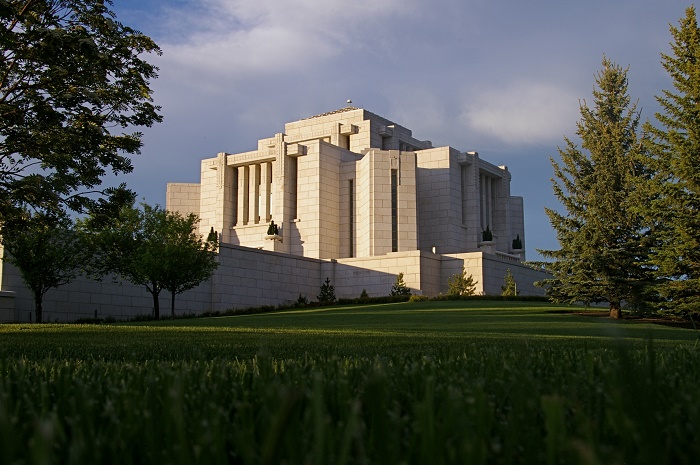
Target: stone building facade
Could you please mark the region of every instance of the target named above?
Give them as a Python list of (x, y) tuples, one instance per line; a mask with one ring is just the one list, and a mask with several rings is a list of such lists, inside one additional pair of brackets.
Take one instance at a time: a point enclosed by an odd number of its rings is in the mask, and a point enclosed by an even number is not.
[[(334, 284), (347, 297), (358, 296), (368, 283), (361, 284), (362, 270), (385, 273), (393, 279), (401, 271), (414, 292), (434, 294), (444, 291), (443, 278), (450, 258), (487, 254), (489, 260), (504, 263), (521, 271), (522, 279), (530, 275), (523, 266), (525, 237), (522, 197), (510, 196), (511, 175), (506, 166), (496, 166), (482, 159), (477, 152), (463, 152), (448, 146), (436, 147), (429, 141), (414, 138), (411, 130), (364, 109), (348, 107), (286, 124), (283, 132), (258, 141), (256, 150), (236, 154), (222, 153), (201, 162), (201, 181), (197, 184), (170, 183), (167, 187), (167, 208), (174, 211), (199, 214), (201, 234), (207, 234), (212, 228), (220, 234), (221, 243), (350, 265), (356, 270), (351, 276), (338, 276)], [(483, 269), (475, 269), (479, 292), (498, 293), (504, 276), (486, 277)], [(423, 256), (446, 259), (428, 274)], [(415, 264), (397, 266), (397, 257), (413, 253)], [(529, 282), (521, 284), (521, 290), (536, 294), (541, 292)], [(271, 220), (277, 225), (278, 233), (274, 238), (267, 234)], [(494, 239), (485, 243), (482, 234), (488, 228)], [(513, 250), (516, 237), (522, 246)]]
[[(166, 207), (170, 210), (199, 214), (202, 235), (213, 228), (220, 233), (221, 242), (317, 259), (340, 259), (384, 256), (391, 253), (417, 250), (447, 254), (481, 251), (483, 247), (482, 232), (488, 227), (494, 236), (488, 250), (524, 259), (523, 249), (513, 250), (513, 239), (518, 238), (525, 244), (522, 198), (509, 195), (511, 175), (506, 166), (496, 166), (480, 158), (477, 152), (462, 152), (450, 147), (433, 147), (431, 142), (414, 139), (410, 130), (365, 110), (351, 107), (284, 125), (284, 132), (258, 142), (257, 150), (236, 154), (220, 153), (216, 158), (202, 160), (200, 184), (168, 183)], [(276, 241), (266, 237), (270, 220), (278, 225), (280, 237)]]

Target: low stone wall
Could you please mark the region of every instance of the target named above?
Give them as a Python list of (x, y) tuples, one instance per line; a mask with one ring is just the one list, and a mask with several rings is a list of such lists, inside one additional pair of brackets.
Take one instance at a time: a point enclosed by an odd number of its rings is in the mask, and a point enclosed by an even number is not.
[(11, 322), (15, 320), (14, 314), (15, 302), (15, 292), (9, 291), (0, 291), (0, 323)]
[[(369, 296), (388, 296), (399, 272), (404, 274), (404, 281), (413, 293), (431, 296), (447, 292), (447, 279), (464, 268), (478, 281), (476, 293), (500, 294), (506, 272), (509, 268), (516, 281), (520, 295), (543, 295), (543, 290), (532, 285), (534, 281), (544, 278), (545, 274), (531, 269), (519, 263), (504, 260), (497, 255), (479, 252), (445, 255), (416, 251), (390, 253), (379, 257), (320, 260), (232, 245), (221, 244), (219, 256), (220, 266), (209, 280), (195, 288), (176, 296), (176, 314), (197, 313), (294, 303), (301, 295), (314, 302), (326, 277), (331, 279), (337, 298), (357, 298), (365, 289)], [(108, 318), (125, 319), (152, 313), (153, 299), (144, 287), (107, 279), (96, 281), (82, 277), (69, 284), (46, 292), (43, 303), (44, 321), (74, 321), (81, 318)], [(19, 273), (12, 265), (4, 264), (0, 284), (0, 322), (11, 321), (27, 322), (35, 318), (33, 296), (23, 283)], [(170, 315), (170, 294), (164, 290), (159, 298), (161, 315)]]

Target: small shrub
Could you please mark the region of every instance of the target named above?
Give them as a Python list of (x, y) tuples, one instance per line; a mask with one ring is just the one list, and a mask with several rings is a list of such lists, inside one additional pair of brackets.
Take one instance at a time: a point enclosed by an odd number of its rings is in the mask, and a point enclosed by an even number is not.
[(327, 304), (332, 303), (336, 301), (336, 295), (335, 297), (334, 287), (331, 283), (329, 278), (327, 277), (326, 281), (321, 287), (321, 291), (317, 298), (319, 302), (323, 304)]
[(475, 294), (477, 281), (474, 280), (471, 274), (467, 276), (466, 269), (463, 269), (461, 273), (458, 273), (452, 276), (448, 280), (448, 298), (453, 299), (454, 297), (471, 296)]
[(524, 247), (523, 246), (522, 242), (518, 234), (514, 240), (513, 238), (512, 245), (512, 249), (515, 250), (520, 250)]
[(409, 302), (421, 302), (428, 301), (431, 299), (427, 296), (423, 295), (411, 295), (409, 299)]
[(508, 267), (504, 280), (504, 285), (501, 286), (502, 293), (500, 294), (503, 296), (516, 296), (520, 293), (517, 290), (517, 285), (515, 280), (509, 268)]
[(275, 224), (274, 221), (271, 220), (269, 227), (268, 225), (267, 235), (278, 235), (279, 233), (278, 225)]
[(361, 293), (360, 298), (361, 301), (368, 300), (369, 298), (369, 296), (366, 290), (367, 289), (363, 289)]
[(392, 287), (390, 294), (391, 297), (400, 296), (411, 296), (411, 291), (406, 285), (403, 279), (404, 274), (402, 272), (397, 275), (395, 284)]
[(295, 304), (295, 306), (300, 308), (303, 307), (307, 306), (309, 303), (309, 302), (305, 295), (299, 294), (298, 298)]

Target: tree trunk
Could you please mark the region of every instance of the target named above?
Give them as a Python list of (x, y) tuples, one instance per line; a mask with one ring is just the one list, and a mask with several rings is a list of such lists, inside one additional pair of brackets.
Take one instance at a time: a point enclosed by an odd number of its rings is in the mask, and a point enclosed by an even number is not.
[(152, 293), (153, 299), (153, 305), (154, 319), (159, 320), (160, 313), (159, 308), (159, 291), (158, 293), (155, 289), (150, 293)]
[(43, 312), (42, 307), (43, 297), (44, 296), (39, 293), (35, 293), (34, 295), (35, 303), (35, 319), (36, 323), (42, 323)]
[(177, 295), (173, 292), (171, 292), (171, 317), (174, 318), (175, 318), (175, 295)]
[(620, 302), (610, 302), (610, 312), (609, 317), (615, 319), (622, 319), (622, 312)]

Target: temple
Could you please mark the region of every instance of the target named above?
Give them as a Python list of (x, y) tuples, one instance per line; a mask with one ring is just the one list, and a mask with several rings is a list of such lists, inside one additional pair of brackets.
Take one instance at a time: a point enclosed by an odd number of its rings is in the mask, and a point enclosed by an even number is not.
[[(514, 277), (519, 295), (543, 295), (543, 290), (532, 284), (546, 275), (523, 264), (525, 239), (522, 198), (510, 195), (511, 175), (507, 168), (486, 162), (475, 152), (433, 146), (430, 141), (415, 139), (410, 130), (364, 109), (349, 107), (286, 124), (283, 132), (259, 141), (255, 150), (234, 154), (222, 153), (201, 162), (200, 183), (168, 183), (166, 209), (186, 214), (195, 212), (201, 219), (199, 226), (203, 237), (216, 230), (219, 237), (219, 267), (206, 282), (178, 296), (177, 312), (196, 313), (263, 306), (288, 305), (302, 298), (315, 301), (324, 280), (331, 280), (338, 298), (388, 295), (400, 272), (413, 294), (432, 296), (448, 292), (448, 278), (464, 271), (475, 279), (477, 294), (500, 294), (507, 272)], [(111, 279), (99, 281), (83, 276), (44, 295), (44, 321), (68, 321), (84, 318), (128, 318), (151, 313), (153, 300), (144, 287)], [(13, 265), (0, 261), (0, 321), (32, 321), (33, 297)]]
[[(200, 184), (168, 183), (166, 208), (184, 213), (197, 213), (201, 219), (201, 233), (206, 235), (212, 227), (220, 232), (221, 242), (319, 259), (341, 259), (383, 256), (391, 253), (421, 250), (445, 254), (479, 251), (486, 245), (491, 252), (524, 258), (523, 198), (510, 195), (510, 173), (506, 166), (496, 166), (480, 158), (477, 152), (462, 152), (450, 147), (433, 147), (431, 142), (415, 139), (410, 130), (363, 109), (349, 107), (284, 125), (284, 132), (258, 142), (256, 150), (237, 154), (219, 153), (218, 157), (202, 160)], [(277, 227), (277, 238), (267, 234), (271, 220)], [(491, 231), (492, 241), (484, 241), (483, 231)], [(519, 249), (512, 249), (515, 238)]]
[[(333, 261), (353, 266), (352, 282), (362, 282), (360, 269), (382, 271), (394, 276), (401, 271), (408, 277), (414, 290), (433, 295), (444, 290), (444, 285), (434, 285), (444, 277), (443, 265), (429, 272), (422, 262), (421, 253), (448, 258), (471, 253), (490, 254), (492, 260), (513, 265), (525, 260), (523, 198), (510, 195), (511, 174), (506, 166), (497, 166), (482, 159), (477, 152), (458, 150), (448, 146), (434, 147), (430, 141), (415, 139), (411, 130), (361, 108), (348, 107), (286, 124), (283, 132), (258, 141), (256, 150), (236, 154), (222, 153), (201, 162), (201, 181), (197, 184), (168, 183), (166, 207), (170, 210), (200, 215), (202, 235), (213, 229), (219, 232), (221, 243), (283, 253), (293, 256)], [(475, 271), (481, 293), (495, 293), (502, 282), (502, 274), (491, 284), (481, 269)], [(347, 290), (348, 296), (359, 294), (367, 283), (356, 286), (337, 280), (336, 287)], [(396, 260), (408, 254), (415, 258), (406, 269), (401, 269)], [(521, 288), (539, 294), (530, 284)]]

